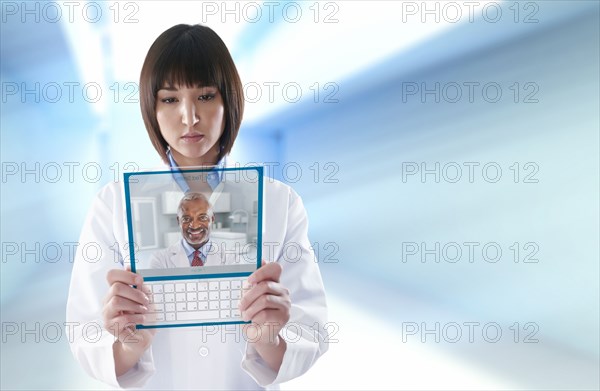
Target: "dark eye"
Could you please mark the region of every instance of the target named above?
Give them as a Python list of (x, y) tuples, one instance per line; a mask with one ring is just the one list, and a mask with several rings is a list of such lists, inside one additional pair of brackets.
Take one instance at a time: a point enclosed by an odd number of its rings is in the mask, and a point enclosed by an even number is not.
[(197, 98), (201, 101), (209, 101), (213, 99), (214, 99), (215, 95), (213, 94), (204, 94), (206, 95), (202, 95)]
[(210, 219), (208, 215), (204, 214), (199, 216), (200, 221), (204, 222), (208, 222)]
[(161, 102), (169, 104), (172, 103), (174, 103), (176, 99), (174, 98), (163, 98), (165, 99), (161, 99)]

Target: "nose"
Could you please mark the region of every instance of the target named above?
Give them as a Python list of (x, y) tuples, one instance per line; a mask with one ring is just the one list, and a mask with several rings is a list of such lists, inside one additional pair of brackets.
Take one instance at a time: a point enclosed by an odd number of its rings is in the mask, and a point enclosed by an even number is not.
[(182, 105), (182, 123), (188, 127), (193, 127), (199, 120), (194, 102), (188, 101)]

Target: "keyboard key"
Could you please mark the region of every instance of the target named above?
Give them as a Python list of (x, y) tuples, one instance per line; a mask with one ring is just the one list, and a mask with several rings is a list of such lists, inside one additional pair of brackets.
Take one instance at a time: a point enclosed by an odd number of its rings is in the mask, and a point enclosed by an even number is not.
[(223, 318), (230, 318), (231, 316), (231, 314), (229, 310), (221, 310), (220, 313), (220, 317)]
[(162, 294), (163, 292), (163, 285), (161, 284), (154, 284), (153, 286), (152, 284), (152, 289), (153, 293), (158, 294)]
[(176, 317), (174, 312), (169, 312), (171, 313), (166, 313), (166, 321), (173, 321), (177, 318)]
[(240, 280), (234, 280), (232, 281), (231, 282), (231, 289), (241, 289), (241, 286), (242, 284)]
[(219, 282), (220, 286), (220, 290), (229, 290), (230, 288), (230, 281), (226, 281), (228, 280), (224, 281), (221, 281)]
[(211, 301), (210, 300), (209, 305), (210, 310), (214, 310), (219, 309), (219, 301)]
[(198, 302), (198, 310), (208, 310), (208, 302), (206, 301), (202, 301)]
[(170, 283), (166, 283), (168, 284), (164, 284), (164, 292), (167, 293), (173, 293), (174, 291), (174, 284)]
[(166, 303), (165, 306), (166, 311), (169, 312), (174, 312), (175, 310), (175, 303)]
[(197, 285), (197, 290), (200, 291), (207, 291), (208, 289), (208, 283), (206, 282), (198, 282)]
[(241, 297), (241, 291), (239, 290), (235, 290), (231, 291), (231, 298), (234, 299), (240, 299)]
[(223, 309), (230, 309), (230, 301), (228, 300), (221, 300), (220, 303), (220, 308)]
[(177, 313), (177, 321), (198, 321), (215, 319), (219, 319), (219, 313), (218, 309), (213, 311), (193, 311)]
[(185, 292), (186, 285), (184, 284), (186, 283), (176, 283), (175, 286), (175, 291), (178, 292)]
[(182, 293), (184, 292), (180, 293), (176, 293), (176, 301), (178, 302), (182, 302), (186, 301), (186, 293)]
[[(144, 324), (152, 323), (157, 322), (158, 318), (157, 315), (161, 314), (163, 313), (147, 313), (149, 314), (145, 314), (144, 319), (145, 319), (143, 323)], [(164, 318), (164, 313), (163, 316)]]
[(214, 291), (219, 290), (219, 282), (215, 281), (211, 281), (210, 283), (209, 281), (209, 289), (210, 291)]
[(188, 302), (193, 301), (197, 301), (197, 294), (194, 290), (194, 292), (188, 292), (186, 297)]
[(192, 301), (187, 303), (187, 311), (194, 311), (198, 310), (198, 303), (196, 301)]
[(163, 294), (153, 294), (153, 302), (156, 303), (162, 303), (164, 301), (164, 297)]
[(225, 299), (226, 300), (230, 299), (230, 291), (226, 290), (224, 291), (220, 291), (220, 299), (223, 300)]
[(231, 300), (231, 308), (239, 308), (239, 300)]
[(148, 306), (148, 309), (152, 312), (164, 312), (164, 304), (153, 304), (150, 306)]
[(175, 294), (171, 293), (167, 293), (166, 295), (165, 293), (165, 302), (175, 302)]
[(241, 317), (241, 313), (238, 309), (234, 309), (231, 311), (232, 317), (239, 317), (237, 318)]
[(197, 300), (199, 301), (203, 301), (208, 300), (208, 296), (209, 296), (208, 292), (197, 292)]
[(155, 319), (155, 321), (160, 322), (160, 321), (164, 321), (165, 319), (165, 314), (163, 313), (156, 313), (155, 315), (154, 313)]
[(183, 302), (179, 302), (177, 303), (176, 304), (176, 308), (178, 312), (181, 311), (186, 311), (187, 307), (187, 303)]
[(209, 294), (209, 298), (211, 301), (214, 300), (219, 300), (219, 292), (217, 291), (210, 291)]

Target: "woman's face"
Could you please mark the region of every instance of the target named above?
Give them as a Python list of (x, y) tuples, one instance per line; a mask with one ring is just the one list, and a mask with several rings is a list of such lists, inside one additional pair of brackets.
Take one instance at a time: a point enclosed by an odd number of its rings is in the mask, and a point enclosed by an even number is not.
[(189, 87), (174, 85), (166, 85), (157, 92), (156, 115), (161, 133), (171, 148), (171, 152), (178, 165), (183, 166), (208, 165), (216, 164), (220, 147), (218, 141), (224, 129), (224, 107), (223, 100), (218, 88), (210, 86)]

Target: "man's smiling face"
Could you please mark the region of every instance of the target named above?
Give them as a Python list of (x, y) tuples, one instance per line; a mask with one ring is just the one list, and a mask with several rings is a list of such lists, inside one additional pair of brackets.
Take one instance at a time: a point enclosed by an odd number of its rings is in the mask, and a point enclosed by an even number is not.
[(197, 249), (203, 245), (208, 241), (210, 233), (210, 228), (213, 221), (212, 211), (210, 210), (210, 206), (204, 199), (196, 199), (194, 200), (184, 201), (181, 206), (181, 214), (177, 217), (183, 238), (193, 247)]

